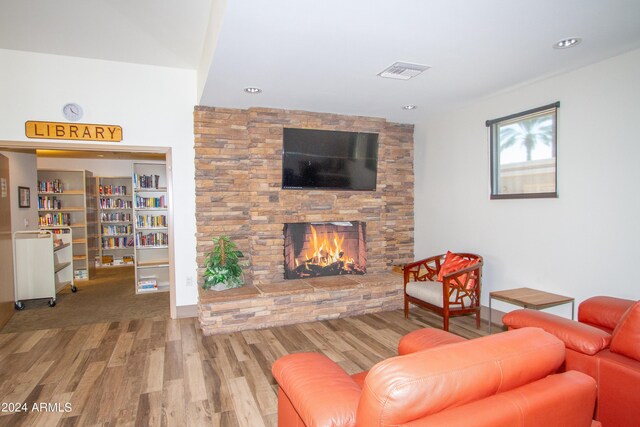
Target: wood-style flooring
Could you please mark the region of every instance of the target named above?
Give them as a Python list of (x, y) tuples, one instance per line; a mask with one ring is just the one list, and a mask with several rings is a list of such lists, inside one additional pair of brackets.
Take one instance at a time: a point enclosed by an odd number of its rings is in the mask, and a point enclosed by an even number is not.
[[(381, 360), (395, 355), (399, 338), (412, 330), (424, 327), (441, 327), (441, 318), (418, 308), (412, 308), (410, 319), (405, 320), (401, 311), (390, 312), (207, 337), (202, 336), (196, 318), (172, 320), (163, 316), (41, 330), (0, 334), (0, 426), (239, 426), (256, 427), (277, 425), (277, 386), (271, 374), (271, 365), (279, 357), (293, 352), (311, 351), (324, 353), (351, 374), (368, 369)], [(477, 331), (472, 317), (452, 319), (451, 331), (469, 338), (486, 335), (487, 324)]]

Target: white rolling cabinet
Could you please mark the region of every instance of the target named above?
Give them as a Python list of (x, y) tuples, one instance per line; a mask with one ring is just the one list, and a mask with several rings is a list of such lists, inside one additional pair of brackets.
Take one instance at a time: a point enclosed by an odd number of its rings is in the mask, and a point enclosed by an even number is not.
[(13, 237), (14, 247), (14, 277), (15, 309), (20, 310), (25, 308), (24, 300), (49, 298), (49, 306), (53, 307), (56, 303), (56, 294), (67, 286), (71, 287), (72, 293), (77, 291), (74, 282), (73, 266), (72, 233), (69, 227), (60, 227), (68, 231), (63, 234), (54, 234), (51, 230), (28, 231), (21, 231), (15, 232)]

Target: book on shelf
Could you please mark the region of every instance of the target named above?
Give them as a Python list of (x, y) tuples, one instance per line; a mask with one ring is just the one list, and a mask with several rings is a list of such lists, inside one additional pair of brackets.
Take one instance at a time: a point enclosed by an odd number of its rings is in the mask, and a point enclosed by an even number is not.
[(156, 278), (152, 277), (143, 277), (138, 280), (138, 289), (139, 291), (150, 290), (157, 290), (158, 288), (157, 282)]
[(159, 189), (159, 181), (160, 175), (139, 175), (135, 172), (133, 177), (134, 183), (134, 187), (137, 189)]
[(99, 195), (103, 195), (107, 196), (114, 195), (127, 195), (127, 187), (125, 186), (111, 185), (100, 185), (99, 188)]
[(38, 191), (42, 193), (63, 193), (63, 185), (61, 179), (53, 179), (55, 180), (43, 181), (38, 181)]

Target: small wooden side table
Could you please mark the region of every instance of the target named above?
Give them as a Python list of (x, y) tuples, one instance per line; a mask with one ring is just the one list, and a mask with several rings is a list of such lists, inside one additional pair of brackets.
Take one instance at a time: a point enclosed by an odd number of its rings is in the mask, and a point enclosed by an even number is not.
[(526, 288), (520, 288), (491, 292), (489, 299), (489, 333), (491, 333), (492, 322), (491, 319), (492, 314), (491, 305), (493, 299), (516, 305), (525, 308), (539, 310), (569, 303), (571, 303), (571, 318), (574, 319), (574, 306), (575, 302), (574, 298), (546, 292), (524, 287)]

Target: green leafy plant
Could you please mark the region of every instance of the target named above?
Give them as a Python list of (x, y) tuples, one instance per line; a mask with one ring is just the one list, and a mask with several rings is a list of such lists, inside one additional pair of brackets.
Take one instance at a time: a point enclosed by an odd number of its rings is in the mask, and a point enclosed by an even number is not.
[(213, 238), (213, 247), (212, 251), (206, 254), (205, 263), (205, 270), (203, 274), (204, 282), (202, 286), (204, 290), (212, 288), (218, 290), (241, 287), (244, 283), (244, 279), (242, 273), (243, 264), (240, 262), (240, 258), (244, 257), (243, 253), (237, 249), (237, 245), (226, 235)]

